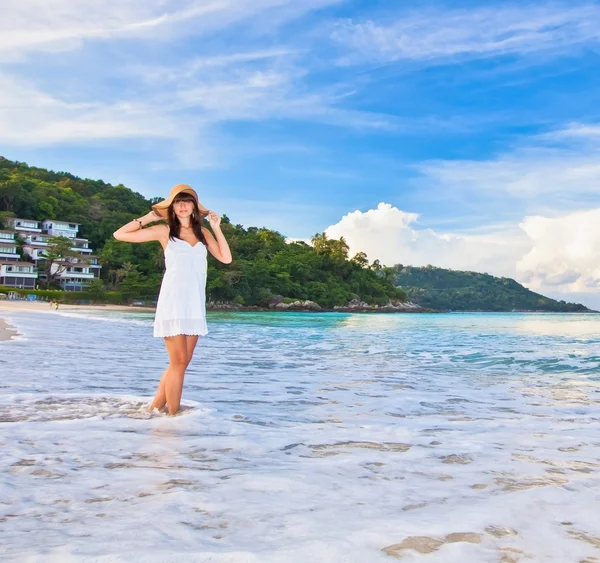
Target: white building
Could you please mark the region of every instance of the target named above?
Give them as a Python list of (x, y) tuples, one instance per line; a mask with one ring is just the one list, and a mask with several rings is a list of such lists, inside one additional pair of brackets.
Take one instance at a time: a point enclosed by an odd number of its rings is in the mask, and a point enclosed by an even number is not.
[[(65, 262), (53, 264), (52, 273), (61, 272), (55, 277), (62, 289), (69, 291), (80, 291), (85, 290), (86, 284), (95, 278), (99, 278), (101, 267), (89, 244), (89, 240), (77, 236), (80, 224), (76, 223), (48, 219), (41, 222), (25, 219), (12, 218), (5, 221), (8, 225), (14, 228), (16, 232), (10, 231), (0, 231), (0, 261), (18, 260), (16, 235), (24, 241), (23, 251), (34, 263), (20, 263), (30, 264), (35, 272), (35, 279), (37, 279), (37, 266), (39, 261), (43, 261), (51, 237), (65, 237), (71, 240), (71, 249), (79, 256), (69, 257)], [(45, 278), (45, 273), (41, 267), (41, 278)], [(28, 281), (24, 287), (35, 287), (31, 286)]]
[(27, 255), (36, 262), (41, 259), (43, 259), (44, 252), (48, 245), (48, 240), (51, 236), (45, 233), (27, 232), (23, 232), (19, 235), (24, 239), (23, 251)]
[(25, 244), (36, 244), (40, 245), (47, 246), (48, 240), (51, 236), (51, 235), (44, 233), (28, 232), (24, 232), (19, 234), (24, 240)]
[(0, 230), (0, 260), (4, 261), (15, 260), (19, 260), (19, 256), (17, 252), (17, 246), (15, 238), (15, 233), (11, 231)]
[(28, 289), (35, 289), (38, 276), (37, 270), (35, 264), (29, 262), (15, 261), (0, 261), (0, 285), (17, 288)]
[(99, 261), (98, 256), (94, 255), (87, 255), (86, 258), (86, 263), (87, 261), (89, 267), (93, 273), (95, 278), (99, 278), (100, 276), (100, 272), (102, 267), (99, 263)]
[(40, 233), (42, 232), (41, 226), (39, 221), (28, 219), (14, 218), (6, 219), (5, 223), (9, 226), (20, 232), (23, 231), (28, 231)]
[(69, 261), (59, 263), (55, 263), (52, 269), (54, 273), (60, 269), (62, 273), (58, 274), (58, 278), (61, 288), (67, 291), (81, 291), (85, 289), (85, 285), (95, 278), (93, 271), (88, 264), (80, 262), (76, 263)]
[(76, 238), (80, 224), (74, 223), (66, 222), (47, 219), (47, 220), (42, 221), (42, 228), (44, 232), (51, 236), (61, 236), (73, 239)]
[(91, 255), (93, 251), (89, 246), (89, 241), (86, 239), (75, 237), (73, 239), (73, 243), (72, 250), (77, 251), (83, 254), (87, 254)]
[(47, 244), (42, 244), (34, 243), (32, 244), (25, 244), (23, 247), (24, 252), (28, 256), (35, 262), (44, 258), (44, 253), (47, 248)]

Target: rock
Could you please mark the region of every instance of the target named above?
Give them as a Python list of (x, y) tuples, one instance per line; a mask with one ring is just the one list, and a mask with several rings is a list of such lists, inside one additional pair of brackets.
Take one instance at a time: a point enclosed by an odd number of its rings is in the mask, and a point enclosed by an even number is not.
[(284, 297), (280, 295), (277, 295), (273, 297), (269, 303), (269, 307), (274, 307), (278, 304), (283, 302), (284, 301)]
[(316, 303), (312, 301), (308, 300), (302, 301), (303, 300), (298, 300), (293, 302), (289, 303), (280, 302), (273, 305), (270, 304), (269, 306), (277, 310), (306, 311), (321, 311), (322, 307)]
[(422, 554), (432, 553), (441, 547), (444, 543), (444, 541), (426, 536), (412, 536), (407, 538), (399, 544), (394, 544), (382, 549), (386, 554), (398, 558), (402, 558), (402, 551), (407, 550), (414, 550)]
[(472, 463), (473, 459), (469, 455), (465, 454), (453, 454), (446, 456), (442, 456), (442, 463), (449, 464), (455, 464), (464, 465)]
[(212, 310), (237, 310), (243, 308), (243, 306), (239, 304), (230, 302), (209, 302), (206, 306), (207, 309)]
[(383, 313), (402, 312), (411, 311), (409, 312), (425, 311), (425, 309), (414, 303), (410, 302), (403, 302), (395, 300), (391, 300), (385, 305), (370, 305), (363, 301), (357, 299), (353, 299), (344, 306), (334, 306), (334, 311), (347, 312), (379, 312)]
[(445, 543), (451, 543), (464, 542), (477, 544), (481, 543), (481, 534), (472, 532), (457, 532), (449, 534), (445, 537)]

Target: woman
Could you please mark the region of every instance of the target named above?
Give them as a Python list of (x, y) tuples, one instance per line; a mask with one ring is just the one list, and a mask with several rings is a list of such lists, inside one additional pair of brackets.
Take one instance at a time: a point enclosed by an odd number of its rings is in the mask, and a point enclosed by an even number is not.
[[(168, 198), (152, 206), (153, 210), (143, 217), (133, 220), (116, 231), (113, 236), (120, 241), (138, 243), (150, 241), (159, 241), (164, 249), (166, 270), (161, 286), (154, 324), (154, 336), (164, 338), (169, 358), (169, 365), (162, 376), (155, 396), (149, 410), (168, 408), (168, 413), (172, 415), (179, 411), (185, 372), (190, 362), (199, 337), (207, 334), (205, 314), (205, 294), (207, 263), (207, 250), (219, 261), (228, 264), (232, 261), (230, 249), (220, 227), (220, 217), (200, 204), (196, 193), (189, 185), (179, 184), (172, 189)], [(202, 219), (207, 216), (214, 235), (202, 225)], [(159, 224), (146, 228), (147, 224), (166, 219), (168, 224)]]

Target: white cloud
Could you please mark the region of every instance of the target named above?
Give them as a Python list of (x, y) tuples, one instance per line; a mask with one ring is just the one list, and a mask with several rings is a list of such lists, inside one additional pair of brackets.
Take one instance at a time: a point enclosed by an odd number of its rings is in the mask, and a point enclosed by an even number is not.
[(552, 218), (537, 216), (526, 217), (520, 225), (533, 244), (530, 252), (523, 256), (516, 265), (519, 277), (527, 283), (532, 289), (546, 287), (556, 287), (568, 292), (600, 292), (600, 264), (598, 260), (600, 253), (600, 209), (597, 208)]
[(350, 247), (351, 254), (361, 251), (365, 252), (370, 260), (379, 259), (383, 264), (390, 265), (401, 263), (406, 265), (423, 266), (430, 264), (441, 267), (457, 269), (471, 269), (501, 275), (514, 275), (516, 261), (528, 248), (528, 242), (523, 235), (516, 230), (508, 235), (505, 233), (499, 234), (462, 235), (449, 233), (439, 233), (431, 229), (420, 229), (415, 226), (420, 215), (405, 212), (387, 203), (380, 203), (377, 208), (365, 212), (355, 211), (344, 216), (338, 223), (327, 228), (325, 232), (330, 237), (337, 238), (344, 236)]
[(269, 19), (271, 28), (301, 14), (340, 1), (336, 0), (304, 0), (299, 7), (293, 0), (188, 0), (146, 0), (142, 2), (131, 0), (98, 0), (90, 2), (83, 2), (76, 0), (29, 0), (3, 8), (0, 20), (0, 60), (17, 60), (32, 52), (39, 51), (53, 52), (78, 48), (86, 41), (95, 40), (145, 38), (155, 41), (162, 39), (178, 38), (183, 34), (200, 35), (217, 31), (242, 21), (263, 16)]
[[(148, 142), (146, 149), (156, 149), (158, 139), (161, 153), (168, 152), (167, 160), (186, 167), (215, 163), (219, 133), (217, 124), (224, 121), (252, 121), (270, 119), (304, 120), (346, 127), (392, 128), (387, 116), (340, 109), (338, 92), (332, 90), (310, 91), (304, 83), (306, 72), (294, 65), (294, 57), (302, 54), (297, 49), (274, 45), (271, 36), (267, 47), (258, 47), (256, 20), (263, 18), (269, 22), (268, 34), (273, 34), (279, 24), (340, 0), (306, 0), (299, 6), (291, 0), (152, 0), (142, 3), (129, 0), (83, 3), (72, 0), (33, 0), (4, 9), (0, 24), (0, 59), (23, 59), (35, 51), (74, 50), (89, 41), (119, 40), (124, 47), (123, 52), (89, 50), (68, 59), (74, 63), (71, 72), (65, 77), (65, 62), (56, 63), (60, 74), (54, 79), (49, 71), (31, 72), (30, 64), (16, 65), (1, 74), (0, 107), (0, 144), (38, 146), (132, 139)], [(201, 36), (242, 22), (255, 34), (252, 41), (241, 41), (223, 51), (207, 40), (198, 55), (166, 65), (173, 55), (171, 51), (150, 50), (141, 54), (131, 45), (133, 41), (172, 39), (179, 41), (187, 35)], [(77, 69), (88, 60), (93, 60), (98, 70)], [(107, 86), (113, 83), (119, 84), (118, 89)]]
[(177, 66), (170, 65), (166, 67), (156, 66), (144, 66), (127, 70), (141, 75), (146, 82), (155, 83), (160, 81), (177, 82), (195, 78), (201, 72), (212, 71), (211, 75), (222, 68), (223, 75), (241, 64), (246, 68), (253, 68), (250, 66), (273, 60), (283, 59), (301, 53), (297, 50), (282, 48), (274, 48), (272, 49), (252, 50), (244, 52), (236, 52), (210, 56), (210, 55), (193, 58)]
[[(218, 72), (204, 76), (204, 81), (194, 78), (183, 80), (166, 88), (133, 88), (126, 98), (122, 98), (120, 92), (114, 92), (114, 100), (94, 101), (75, 101), (75, 93), (69, 92), (68, 101), (60, 94), (53, 94), (42, 91), (31, 82), (5, 73), (0, 75), (2, 86), (0, 90), (0, 144), (42, 146), (101, 140), (136, 139), (181, 141), (197, 146), (199, 137), (218, 137), (213, 126), (224, 121), (253, 121), (267, 119), (281, 119), (304, 120), (346, 127), (375, 128), (389, 128), (394, 127), (385, 116), (336, 108), (336, 96), (326, 93), (305, 93), (297, 86), (302, 75), (292, 71), (265, 68), (260, 70), (231, 70), (227, 73)], [(196, 162), (195, 157), (189, 159), (182, 153), (191, 151), (178, 144), (175, 148), (185, 161)], [(202, 141), (200, 150), (192, 153), (206, 152)]]
[(596, 3), (587, 4), (525, 3), (501, 6), (497, 5), (463, 9), (426, 8), (422, 10), (404, 11), (392, 24), (379, 24), (370, 20), (358, 23), (352, 21), (340, 22), (332, 34), (333, 39), (354, 51), (346, 57), (345, 62), (357, 62), (363, 60), (391, 61), (410, 60), (424, 61), (438, 59), (463, 57), (474, 58), (513, 54), (525, 54), (543, 51), (562, 51), (588, 43), (597, 43), (600, 38), (600, 8)]
[(583, 201), (600, 203), (600, 128), (596, 123), (584, 124), (572, 124), (565, 128), (544, 134), (520, 139), (511, 149), (487, 159), (479, 160), (439, 160), (425, 161), (417, 166), (420, 175), (414, 182), (429, 198), (452, 200), (468, 208), (472, 213), (493, 214), (495, 220), (509, 218), (516, 221), (525, 215), (542, 212), (546, 216), (580, 209)]
[(535, 291), (568, 301), (585, 297), (597, 307), (600, 302), (596, 297), (600, 289), (600, 266), (597, 259), (600, 254), (600, 208), (553, 218), (534, 216), (524, 218), (518, 226), (484, 234), (470, 235), (437, 232), (431, 229), (418, 228), (418, 214), (405, 212), (387, 203), (380, 203), (377, 208), (365, 212), (355, 211), (344, 216), (338, 223), (327, 228), (325, 232), (331, 239), (344, 236), (349, 245), (351, 255), (361, 251), (365, 252), (371, 261), (378, 259), (385, 265), (400, 264), (418, 266), (430, 265), (458, 270), (468, 270), (489, 273), (493, 275), (513, 278)]
[(155, 108), (141, 102), (129, 103), (125, 101), (110, 103), (70, 103), (42, 92), (26, 81), (0, 74), (2, 86), (0, 90), (0, 142), (15, 145), (44, 145), (119, 138), (178, 138), (180, 132), (175, 123)]

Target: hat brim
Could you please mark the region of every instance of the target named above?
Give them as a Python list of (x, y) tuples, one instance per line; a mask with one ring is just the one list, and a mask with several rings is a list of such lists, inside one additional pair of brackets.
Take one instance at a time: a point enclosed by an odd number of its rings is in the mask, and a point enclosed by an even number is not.
[(209, 210), (199, 202), (197, 194), (193, 189), (188, 187), (178, 190), (173, 190), (168, 198), (156, 204), (152, 205), (152, 209), (159, 215), (164, 218), (168, 218), (168, 210), (179, 193), (187, 193), (191, 195), (195, 198), (197, 211), (203, 217), (209, 215)]

